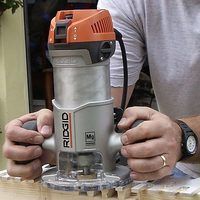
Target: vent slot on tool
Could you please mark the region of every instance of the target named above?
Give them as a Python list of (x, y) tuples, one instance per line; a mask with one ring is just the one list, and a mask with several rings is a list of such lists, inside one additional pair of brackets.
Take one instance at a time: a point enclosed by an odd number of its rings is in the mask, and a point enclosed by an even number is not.
[(101, 33), (112, 32), (113, 30), (111, 24), (112, 26), (112, 22), (111, 22), (109, 17), (104, 17), (106, 18), (103, 18), (96, 22), (92, 25), (91, 26), (93, 33)]

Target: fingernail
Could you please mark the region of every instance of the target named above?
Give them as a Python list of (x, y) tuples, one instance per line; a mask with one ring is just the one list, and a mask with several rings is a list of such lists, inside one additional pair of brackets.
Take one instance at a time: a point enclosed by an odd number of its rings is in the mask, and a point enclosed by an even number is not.
[(126, 119), (124, 118), (122, 118), (118, 124), (120, 126), (122, 126), (126, 124)]
[(50, 133), (50, 127), (46, 125), (44, 125), (41, 130), (40, 132), (45, 136), (45, 135), (49, 135)]
[(121, 140), (123, 144), (124, 144), (128, 143), (128, 139), (127, 135), (123, 134), (125, 135), (122, 135)]
[(126, 149), (122, 147), (121, 152), (121, 153), (123, 156), (127, 156), (127, 150)]
[(34, 143), (39, 144), (41, 144), (42, 143), (44, 139), (41, 135), (36, 135), (38, 136), (35, 136), (33, 140), (34, 140)]
[(34, 156), (37, 157), (41, 156), (42, 152), (41, 148), (39, 147), (35, 149), (34, 152)]

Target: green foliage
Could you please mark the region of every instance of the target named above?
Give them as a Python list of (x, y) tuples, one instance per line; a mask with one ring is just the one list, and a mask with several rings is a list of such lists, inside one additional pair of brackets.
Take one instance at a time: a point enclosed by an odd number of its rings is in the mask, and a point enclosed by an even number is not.
[(2, 11), (7, 9), (11, 9), (12, 11), (13, 14), (19, 6), (20, 8), (20, 6), (23, 7), (23, 1), (21, 0), (0, 0), (0, 10), (2, 10)]

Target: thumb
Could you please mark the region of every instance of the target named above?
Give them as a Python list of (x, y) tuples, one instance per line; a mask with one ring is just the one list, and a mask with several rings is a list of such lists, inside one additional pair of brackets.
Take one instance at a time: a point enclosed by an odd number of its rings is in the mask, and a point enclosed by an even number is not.
[(53, 131), (53, 114), (51, 110), (45, 109), (43, 109), (37, 112), (37, 124), (38, 132), (39, 132), (46, 138), (51, 136)]
[(156, 111), (148, 107), (136, 106), (132, 107), (130, 107), (126, 109), (121, 120), (118, 124), (118, 127), (121, 129), (127, 129), (131, 127), (133, 125), (134, 121), (139, 120), (151, 120), (152, 116), (158, 111)]

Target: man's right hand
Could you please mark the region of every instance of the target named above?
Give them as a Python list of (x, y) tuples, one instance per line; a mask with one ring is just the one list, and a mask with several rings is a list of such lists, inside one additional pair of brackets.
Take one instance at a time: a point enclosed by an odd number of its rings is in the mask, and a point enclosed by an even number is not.
[[(47, 138), (51, 136), (53, 131), (53, 115), (51, 111), (46, 109), (43, 109), (39, 111), (22, 116), (9, 122), (5, 127), (5, 142), (3, 146), (3, 153), (6, 158), (8, 158), (7, 169), (9, 175), (14, 176), (21, 177), (24, 179), (34, 179), (40, 176), (42, 171), (42, 165), (48, 163), (52, 164), (55, 163), (55, 154), (49, 151), (41, 149), (41, 145), (46, 137)], [(37, 120), (37, 131), (29, 130), (22, 128), (23, 124), (32, 120)], [(19, 143), (24, 143), (28, 144), (27, 146), (19, 145)], [(21, 164), (24, 162), (25, 164)]]

